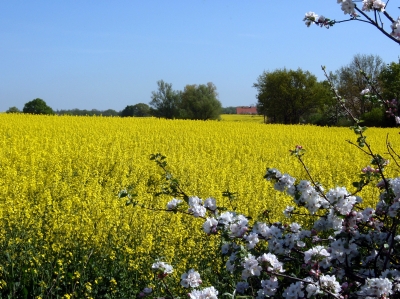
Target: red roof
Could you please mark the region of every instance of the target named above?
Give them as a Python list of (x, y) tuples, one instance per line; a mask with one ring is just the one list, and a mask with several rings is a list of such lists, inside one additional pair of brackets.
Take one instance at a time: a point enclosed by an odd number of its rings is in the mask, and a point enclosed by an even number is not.
[(257, 112), (257, 108), (253, 106), (239, 106), (241, 107), (236, 107), (236, 113), (239, 114), (258, 114)]

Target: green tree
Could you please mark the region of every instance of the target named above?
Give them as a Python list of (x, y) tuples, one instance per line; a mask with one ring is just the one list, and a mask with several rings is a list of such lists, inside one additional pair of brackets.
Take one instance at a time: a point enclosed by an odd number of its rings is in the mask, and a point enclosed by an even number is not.
[(221, 104), (218, 98), (216, 87), (213, 83), (210, 82), (206, 84), (194, 85), (186, 85), (181, 95), (181, 105), (180, 105), (182, 116), (183, 118), (192, 119), (202, 120), (213, 119), (217, 119), (220, 117), (221, 109)]
[(258, 99), (257, 108), (259, 114), (263, 114), (271, 122), (277, 123), (292, 124), (298, 123), (306, 116), (322, 106), (327, 96), (327, 87), (323, 84), (318, 82), (316, 77), (309, 72), (298, 69), (297, 71), (284, 69), (278, 69), (272, 72), (265, 72), (258, 77), (257, 81), (253, 86), (258, 90), (257, 99)]
[(336, 71), (337, 81), (337, 88), (342, 97), (346, 100), (346, 104), (352, 111), (353, 115), (359, 117), (366, 112), (370, 112), (373, 108), (377, 107), (377, 103), (371, 101), (372, 98), (359, 96), (362, 91), (367, 88), (370, 88), (360, 71), (361, 69), (367, 75), (375, 87), (380, 88), (378, 78), (384, 67), (383, 59), (376, 55), (365, 55), (357, 54), (349, 64), (340, 68), (340, 69)]
[(6, 112), (7, 113), (21, 113), (21, 112), (17, 107), (13, 106), (14, 107), (10, 107)]
[(39, 98), (37, 98), (25, 104), (23, 109), (23, 113), (38, 114), (54, 114), (54, 112), (52, 108), (47, 105), (45, 101)]
[(119, 116), (119, 113), (113, 109), (108, 109), (103, 111), (102, 112), (101, 110), (100, 115), (105, 116)]
[(172, 90), (172, 84), (166, 83), (162, 80), (157, 82), (158, 90), (152, 92), (151, 100), (149, 104), (150, 104), (151, 108), (151, 114), (157, 117), (161, 117), (169, 119), (178, 118), (180, 117), (181, 92)]
[(236, 114), (237, 111), (236, 108), (237, 107), (231, 106), (227, 107), (223, 107), (221, 110), (221, 114)]
[(147, 104), (143, 103), (139, 103), (134, 105), (129, 105), (124, 108), (120, 113), (120, 116), (123, 117), (143, 117), (150, 116), (150, 108)]
[(379, 76), (379, 80), (382, 90), (382, 95), (384, 99), (389, 100), (395, 99), (400, 102), (400, 59), (398, 63), (393, 62), (385, 66), (382, 70)]

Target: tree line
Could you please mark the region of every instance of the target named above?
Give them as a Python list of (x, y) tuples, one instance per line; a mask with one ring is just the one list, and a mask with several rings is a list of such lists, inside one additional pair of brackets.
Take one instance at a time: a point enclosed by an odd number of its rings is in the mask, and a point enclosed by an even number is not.
[[(270, 123), (296, 124), (301, 123), (335, 126), (346, 126), (350, 124), (350, 118), (342, 112), (332, 95), (327, 81), (318, 81), (315, 75), (301, 69), (291, 70), (284, 68), (271, 71), (264, 71), (257, 79), (253, 86), (257, 91), (257, 110), (260, 115), (264, 115), (265, 122)], [(391, 126), (395, 125), (393, 118), (388, 117), (400, 108), (397, 101), (400, 95), (400, 60), (386, 65), (379, 56), (356, 54), (350, 63), (329, 74), (330, 78), (355, 117), (362, 119), (367, 126)], [(196, 85), (186, 85), (183, 90), (173, 90), (172, 84), (159, 80), (157, 84), (157, 89), (151, 93), (151, 99), (148, 104), (142, 103), (126, 106), (123, 110), (118, 112), (112, 109), (104, 110), (82, 110), (78, 109), (53, 111), (43, 100), (38, 98), (26, 103), (22, 111), (15, 107), (9, 108), (8, 113), (19, 112), (37, 114), (81, 115), (93, 115), (131, 117), (142, 117), (151, 116), (172, 119), (196, 119), (200, 120), (219, 119), (221, 113), (228, 114), (236, 113), (236, 107), (222, 108), (218, 95), (216, 86), (212, 83)], [(385, 99), (392, 99), (389, 104), (391, 108), (388, 112), (381, 103), (369, 90), (377, 92)]]
[[(284, 68), (261, 74), (253, 86), (257, 89), (257, 107), (258, 113), (264, 115), (266, 122), (273, 123), (293, 124), (306, 123), (320, 125), (347, 126), (351, 123), (349, 116), (344, 114), (339, 107), (337, 101), (333, 98), (327, 81), (318, 81), (315, 75), (301, 69), (293, 70), (288, 70)], [(385, 65), (382, 59), (378, 56), (357, 54), (349, 64), (340, 68), (335, 72), (331, 72), (329, 76), (354, 116), (359, 119), (363, 120), (366, 126), (395, 126), (394, 119), (389, 116), (400, 108), (397, 100), (400, 94), (400, 62), (393, 62)], [(387, 111), (380, 101), (373, 95), (376, 91), (385, 99), (397, 99), (390, 101), (392, 111)]]
[(112, 109), (102, 111), (94, 109), (90, 110), (70, 109), (72, 110), (59, 110), (55, 111), (50, 107), (46, 103), (43, 99), (37, 98), (26, 103), (21, 111), (16, 107), (9, 108), (6, 112), (11, 113), (47, 114), (70, 115), (87, 115), (91, 116), (95, 115), (129, 117), (141, 117), (152, 116), (173, 119), (194, 119), (199, 120), (218, 119), (222, 111), (222, 107), (219, 100), (216, 86), (210, 82), (206, 84), (195, 85), (186, 85), (183, 91), (175, 90), (172, 89), (172, 85), (161, 80), (157, 82), (158, 89), (152, 92), (150, 104), (141, 103), (126, 106), (123, 110), (118, 112)]

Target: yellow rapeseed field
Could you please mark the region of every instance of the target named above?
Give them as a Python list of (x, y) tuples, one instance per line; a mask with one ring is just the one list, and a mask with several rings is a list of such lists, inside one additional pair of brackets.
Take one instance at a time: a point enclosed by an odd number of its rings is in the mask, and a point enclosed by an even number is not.
[[(105, 262), (116, 261), (137, 275), (131, 279), (137, 281), (151, 278), (150, 266), (157, 257), (174, 265), (176, 277), (193, 267), (209, 267), (213, 262), (212, 257), (218, 238), (206, 236), (201, 230), (202, 220), (182, 214), (149, 210), (125, 205), (125, 199), (118, 199), (118, 191), (132, 186), (139, 202), (148, 208), (162, 209), (171, 198), (153, 196), (163, 172), (149, 158), (150, 154), (159, 152), (166, 155), (170, 170), (180, 181), (186, 193), (204, 198), (215, 197), (220, 205), (233, 208), (222, 195), (222, 191), (238, 192), (238, 199), (233, 204), (237, 211), (256, 218), (266, 210), (270, 211), (271, 220), (284, 220), (282, 211), (290, 202), (289, 197), (274, 191), (272, 185), (263, 179), (266, 167), (274, 167), (299, 179), (307, 179), (306, 172), (295, 158), (290, 156), (289, 151), (299, 144), (307, 150), (304, 160), (314, 178), (326, 187), (345, 186), (352, 190), (351, 183), (357, 180), (361, 167), (369, 165), (370, 158), (345, 140), (355, 141), (356, 137), (350, 129), (307, 126), (266, 125), (256, 122), (166, 120), (153, 118), (122, 118), (55, 116), (39, 116), (19, 114), (0, 114), (0, 240), (3, 257), (0, 261), (0, 290), (2, 269), (17, 261), (24, 271), (35, 273), (46, 263), (50, 263), (57, 279), (62, 280), (68, 264), (84, 265), (78, 274), (71, 270), (70, 280), (77, 280), (86, 267), (86, 260), (75, 261), (76, 253), (89, 259), (94, 255), (101, 256)], [(400, 148), (399, 129), (380, 129), (370, 128), (365, 133), (375, 152), (386, 153), (385, 139), (387, 133), (394, 148)], [(365, 189), (361, 195), (371, 206), (380, 192), (371, 186)], [(43, 289), (50, 288), (42, 273), (36, 273)], [(386, 169), (389, 177), (397, 175), (397, 170), (393, 163)], [(118, 279), (114, 282), (109, 278), (111, 288), (118, 284)], [(93, 286), (99, 281), (85, 281)], [(100, 281), (107, 279), (99, 276)]]

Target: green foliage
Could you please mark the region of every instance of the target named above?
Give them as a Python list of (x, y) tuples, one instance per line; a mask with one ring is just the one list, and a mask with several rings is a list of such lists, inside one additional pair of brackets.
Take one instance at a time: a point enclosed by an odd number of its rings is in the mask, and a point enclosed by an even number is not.
[(236, 114), (236, 107), (232, 106), (228, 106), (230, 107), (225, 107), (221, 108), (221, 114)]
[(102, 110), (92, 109), (93, 110), (80, 109), (74, 108), (76, 109), (64, 110), (66, 109), (58, 110), (57, 109), (56, 114), (61, 115), (83, 116), (119, 116), (118, 112), (112, 109), (108, 109), (103, 111)]
[(120, 113), (120, 116), (123, 117), (145, 117), (150, 116), (150, 108), (147, 104), (143, 103), (139, 103), (134, 105), (129, 105), (124, 108)]
[(180, 114), (179, 110), (181, 99), (181, 95), (179, 91), (174, 91), (172, 88), (172, 84), (166, 83), (162, 80), (157, 82), (158, 90), (152, 92), (151, 100), (149, 104), (152, 108), (151, 110), (151, 114), (157, 117), (161, 117), (169, 119), (179, 118)]
[(385, 66), (381, 72), (379, 76), (379, 80), (382, 91), (382, 95), (384, 99), (389, 100), (395, 99), (400, 100), (400, 61), (397, 63), (393, 62)]
[(384, 66), (382, 58), (377, 55), (365, 55), (357, 54), (349, 64), (340, 68), (340, 69), (336, 71), (336, 87), (339, 93), (346, 101), (346, 106), (351, 109), (354, 116), (359, 117), (366, 112), (370, 112), (373, 108), (377, 107), (377, 103), (372, 98), (360, 96), (361, 91), (370, 87), (366, 81), (364, 75), (368, 77), (371, 83), (379, 89), (378, 78)]
[(6, 112), (7, 113), (21, 113), (21, 112), (17, 107), (13, 106), (14, 107), (10, 107)]
[(371, 110), (371, 111), (366, 113), (362, 115), (361, 119), (363, 120), (365, 125), (369, 127), (383, 127), (388, 125), (388, 120), (385, 116), (385, 112), (384, 112), (383, 108), (376, 107)]
[(203, 120), (212, 119), (219, 119), (221, 111), (221, 104), (217, 98), (216, 86), (212, 83), (197, 85), (187, 85), (183, 91), (176, 91), (172, 89), (172, 84), (165, 83), (163, 80), (157, 82), (158, 86), (158, 90), (152, 92), (152, 99), (150, 103), (150, 113), (155, 116), (170, 119), (178, 118)]
[(104, 116), (117, 116), (119, 115), (118, 112), (112, 109), (106, 109), (108, 110), (101, 111), (101, 114), (99, 115)]
[(283, 69), (279, 69), (272, 72), (264, 72), (258, 79), (254, 86), (258, 91), (257, 97), (258, 101), (257, 107), (258, 111), (268, 117), (270, 121), (275, 123), (294, 124), (298, 123), (305, 117), (323, 105), (324, 102), (331, 101), (331, 96), (329, 96), (329, 89), (326, 84), (319, 83), (316, 77), (307, 71), (305, 72), (299, 68), (297, 71)]
[(52, 108), (47, 105), (45, 101), (39, 98), (37, 98), (25, 104), (23, 109), (23, 113), (36, 114), (47, 114), (51, 115), (55, 113), (54, 112)]
[(181, 95), (181, 109), (183, 112), (183, 118), (190, 119), (206, 120), (209, 119), (218, 119), (220, 115), (221, 109), (221, 104), (217, 97), (216, 86), (210, 82), (205, 85), (204, 84), (198, 85), (186, 85)]

